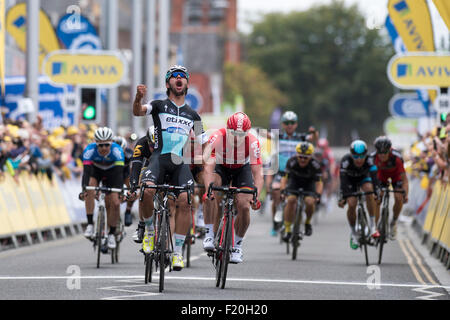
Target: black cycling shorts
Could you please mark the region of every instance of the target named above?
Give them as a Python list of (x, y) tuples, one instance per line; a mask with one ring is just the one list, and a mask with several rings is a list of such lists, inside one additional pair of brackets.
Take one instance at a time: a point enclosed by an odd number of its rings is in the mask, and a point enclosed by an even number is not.
[[(391, 184), (394, 190), (404, 189), (403, 188), (403, 181), (401, 180), (397, 180), (399, 181), (393, 182)], [(387, 182), (380, 182), (381, 187), (387, 187), (385, 188), (389, 187), (389, 183)]]
[(231, 186), (239, 188), (245, 187), (254, 188), (254, 184), (253, 177), (251, 169), (250, 164), (246, 164), (239, 168), (233, 169), (225, 167), (219, 164), (216, 164), (215, 169), (215, 173), (221, 177), (223, 186), (229, 186), (231, 183)]
[(91, 176), (92, 177), (96, 179), (98, 183), (102, 182), (103, 186), (110, 188), (117, 188), (121, 189), (123, 186), (124, 179), (123, 178), (123, 166), (116, 166), (110, 169), (106, 170), (101, 169), (95, 166), (93, 166), (93, 170)]
[(359, 178), (355, 178), (345, 177), (341, 176), (341, 192), (345, 198), (347, 194), (354, 193), (358, 192), (362, 185), (366, 183), (372, 183), (372, 179), (368, 174), (367, 176), (363, 176)]
[(167, 154), (161, 155), (157, 153), (153, 153), (150, 159), (148, 166), (142, 174), (142, 183), (151, 182), (155, 184), (159, 184), (168, 183), (175, 186), (184, 186), (189, 185), (191, 188), (192, 193), (193, 191), (194, 181), (189, 165), (183, 163), (179, 164), (174, 164), (171, 158), (171, 154)]
[(310, 181), (306, 182), (298, 180), (292, 179), (288, 179), (287, 188), (286, 186), (287, 193), (288, 195), (293, 194), (288, 191), (293, 190), (297, 191), (300, 188), (304, 190), (302, 191), (312, 192), (316, 192), (315, 181)]

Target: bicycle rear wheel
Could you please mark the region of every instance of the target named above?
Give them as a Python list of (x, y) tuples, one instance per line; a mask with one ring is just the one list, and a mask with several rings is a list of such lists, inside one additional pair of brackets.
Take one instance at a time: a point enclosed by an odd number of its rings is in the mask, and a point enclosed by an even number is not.
[(380, 234), (378, 245), (379, 245), (379, 249), (378, 264), (381, 264), (383, 251), (384, 244), (387, 238), (388, 228), (388, 208), (384, 207), (386, 208), (383, 208), (381, 218), (379, 230)]
[(102, 243), (103, 236), (105, 224), (105, 214), (104, 210), (105, 210), (102, 206), (99, 210), (97, 220), (97, 235), (96, 239), (97, 251), (97, 268), (101, 267), (100, 266), (100, 259), (101, 255)]
[(163, 212), (162, 215), (161, 225), (160, 229), (159, 246), (159, 271), (160, 275), (159, 284), (159, 292), (162, 292), (164, 289), (164, 283), (165, 271), (166, 263), (165, 259), (166, 253), (166, 243), (168, 238), (167, 235), (168, 230), (166, 216), (165, 212)]
[(224, 240), (225, 240), (223, 253), (222, 258), (222, 265), (223, 263), (221, 279), (222, 284), (221, 285), (221, 289), (224, 289), (225, 287), (226, 280), (227, 276), (227, 272), (230, 259), (231, 248), (232, 246), (231, 242), (232, 238), (232, 221), (234, 220), (229, 217), (228, 217), (225, 229)]
[(358, 221), (361, 229), (360, 244), (363, 248), (365, 256), (366, 265), (368, 266), (369, 264), (368, 251), (367, 245), (368, 239), (368, 229), (367, 231), (368, 226), (365, 213), (364, 212), (360, 207), (358, 210)]

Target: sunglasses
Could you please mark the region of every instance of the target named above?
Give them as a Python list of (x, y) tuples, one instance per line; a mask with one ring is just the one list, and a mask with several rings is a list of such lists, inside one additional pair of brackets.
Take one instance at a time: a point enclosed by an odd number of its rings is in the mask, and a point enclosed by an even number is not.
[(389, 154), (390, 151), (387, 151), (383, 152), (377, 152), (378, 154), (383, 155)]
[(96, 145), (101, 148), (106, 148), (111, 146), (111, 143), (100, 143)]
[(182, 78), (186, 78), (187, 80), (187, 75), (183, 72), (173, 72), (171, 75), (171, 77), (175, 77), (175, 78), (179, 76)]
[(311, 156), (304, 156), (298, 155), (300, 156), (296, 156), (300, 159), (303, 160), (307, 160), (311, 158)]
[(353, 159), (363, 159), (367, 156), (364, 154), (362, 155), (352, 155)]
[(297, 123), (294, 121), (285, 121), (287, 122), (283, 122), (283, 124), (288, 125), (293, 125)]
[(247, 132), (239, 131), (231, 129), (227, 129), (228, 133), (229, 133), (234, 136), (237, 137), (243, 137), (247, 136)]

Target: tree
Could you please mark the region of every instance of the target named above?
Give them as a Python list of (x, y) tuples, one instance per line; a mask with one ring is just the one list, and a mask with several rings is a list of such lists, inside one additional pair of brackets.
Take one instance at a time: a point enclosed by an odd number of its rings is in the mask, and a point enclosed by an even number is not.
[(382, 133), (383, 122), (388, 116), (388, 102), (393, 93), (393, 89), (386, 75), (386, 68), (388, 61), (393, 54), (393, 49), (387, 38), (382, 36), (378, 30), (371, 30), (366, 27), (365, 18), (356, 6), (346, 7), (342, 1), (334, 1), (329, 5), (316, 6), (303, 12), (267, 14), (262, 21), (255, 23), (247, 41), (248, 62), (257, 66), (269, 75), (274, 84), (288, 100), (284, 108), (296, 111), (299, 115), (300, 129), (306, 130), (311, 123), (317, 127), (326, 126), (329, 138), (333, 144), (349, 144), (351, 131), (356, 129), (362, 138), (371, 142), (374, 137)]
[(244, 63), (237, 64), (227, 63), (224, 67), (224, 102), (234, 104), (236, 96), (240, 95), (244, 98), (245, 111), (252, 120), (252, 126), (257, 126), (267, 128), (269, 123), (270, 116), (274, 108), (287, 102), (286, 97), (274, 86), (265, 73), (261, 71), (258, 67), (249, 65)]

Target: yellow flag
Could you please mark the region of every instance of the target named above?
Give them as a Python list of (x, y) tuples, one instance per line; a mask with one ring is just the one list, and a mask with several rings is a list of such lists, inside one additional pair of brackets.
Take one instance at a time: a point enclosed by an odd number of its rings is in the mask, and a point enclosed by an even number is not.
[(7, 0), (0, 0), (0, 71), (1, 91), (3, 98), (5, 95), (5, 1)]
[(434, 3), (438, 10), (440, 14), (440, 15), (446, 24), (448, 29), (450, 30), (450, 2), (447, 0), (433, 0)]
[(435, 51), (434, 39), (431, 19), (426, 0), (389, 0), (388, 5), (389, 14), (398, 33), (404, 43), (408, 52), (421, 51)]
[[(8, 32), (14, 39), (21, 50), (26, 52), (26, 3), (19, 3), (8, 10), (6, 17), (6, 28)], [(39, 15), (39, 70), (42, 70), (42, 63), (45, 58), (50, 52), (61, 49), (54, 29), (49, 18), (41, 8)]]

